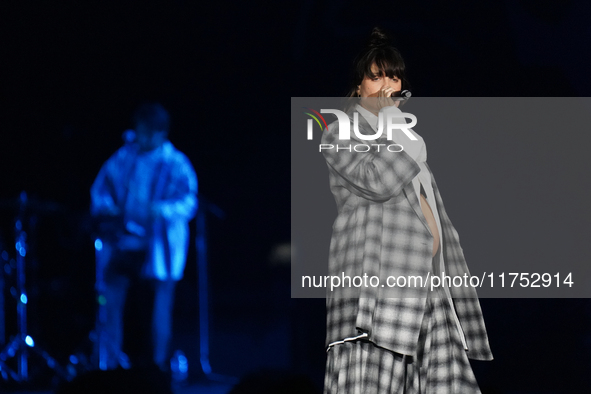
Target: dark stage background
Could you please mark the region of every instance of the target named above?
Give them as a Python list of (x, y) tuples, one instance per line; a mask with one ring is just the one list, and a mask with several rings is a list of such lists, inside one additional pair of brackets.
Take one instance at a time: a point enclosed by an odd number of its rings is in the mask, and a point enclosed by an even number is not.
[[(321, 388), (324, 365), (324, 300), (289, 299), (289, 264), (272, 257), (276, 245), (290, 241), (290, 172), (288, 113), (290, 96), (341, 96), (347, 93), (350, 63), (374, 25), (389, 29), (406, 61), (414, 96), (588, 96), (591, 32), (588, 21), (591, 5), (582, 0), (546, 2), (522, 1), (397, 2), (307, 1), (277, 4), (201, 3), (180, 0), (153, 2), (4, 2), (0, 7), (2, 42), (2, 129), (0, 136), (0, 240), (12, 256), (14, 212), (10, 205), (22, 190), (53, 208), (38, 215), (28, 256), (30, 334), (60, 361), (84, 346), (94, 321), (94, 258), (88, 222), (89, 188), (102, 163), (121, 145), (121, 133), (130, 126), (130, 113), (141, 100), (158, 100), (172, 113), (171, 141), (190, 158), (198, 175), (200, 192), (226, 212), (224, 221), (210, 215), (211, 359), (214, 371), (239, 378), (265, 368), (305, 374)], [(484, 393), (567, 393), (588, 392), (591, 357), (591, 305), (588, 300), (507, 300), (483, 299), (482, 305), (496, 361), (473, 364)], [(198, 379), (198, 309), (195, 253), (192, 245), (183, 281), (178, 285), (173, 347), (185, 350), (194, 379)], [(8, 335), (14, 327), (13, 304), (7, 301)]]

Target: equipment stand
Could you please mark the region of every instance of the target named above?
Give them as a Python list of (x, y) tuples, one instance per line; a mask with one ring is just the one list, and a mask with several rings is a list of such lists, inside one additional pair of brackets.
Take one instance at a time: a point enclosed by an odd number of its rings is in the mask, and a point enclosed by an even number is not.
[(201, 195), (199, 195), (199, 207), (196, 218), (196, 237), (195, 241), (197, 253), (198, 279), (199, 309), (199, 324), (200, 362), (202, 370), (208, 378), (212, 380), (230, 383), (237, 383), (236, 378), (215, 373), (212, 370), (209, 359), (209, 322), (210, 318), (209, 305), (209, 288), (207, 244), (207, 234), (206, 217), (208, 210), (222, 220), (225, 216), (225, 213), (213, 203), (209, 202)]
[[(26, 192), (22, 191), (20, 197), (20, 203), (19, 212), (15, 221), (16, 239), (15, 247), (16, 251), (17, 298), (17, 327), (18, 333), (4, 348), (0, 354), (0, 370), (8, 372), (11, 378), (18, 382), (25, 382), (29, 380), (28, 367), (28, 362), (29, 352), (35, 353), (41, 356), (46, 362), (49, 367), (55, 371), (64, 379), (70, 380), (69, 374), (47, 352), (35, 345), (33, 338), (27, 334), (27, 317), (26, 308), (28, 301), (25, 284), (25, 257), (27, 253), (27, 234), (24, 229), (24, 222), (28, 199)], [(17, 360), (17, 371), (15, 372), (6, 365), (6, 360), (15, 356)]]

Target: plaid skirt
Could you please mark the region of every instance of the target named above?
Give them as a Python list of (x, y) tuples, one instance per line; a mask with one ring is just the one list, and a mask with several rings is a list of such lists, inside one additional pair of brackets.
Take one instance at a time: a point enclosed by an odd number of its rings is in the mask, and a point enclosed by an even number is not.
[(481, 393), (478, 386), (446, 299), (442, 290), (437, 290), (427, 298), (425, 313), (419, 335), (419, 346), (416, 358), (403, 355), (377, 346), (370, 341), (361, 339), (332, 346), (328, 352), (327, 357), (324, 394), (380, 394), (384, 393), (425, 394), (464, 394)]

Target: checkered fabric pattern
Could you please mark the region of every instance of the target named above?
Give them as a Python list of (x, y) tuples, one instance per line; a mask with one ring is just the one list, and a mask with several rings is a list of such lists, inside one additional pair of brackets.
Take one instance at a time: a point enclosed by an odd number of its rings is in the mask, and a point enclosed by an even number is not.
[(327, 357), (324, 394), (379, 394), (394, 393), (417, 394), (476, 394), (480, 392), (460, 337), (455, 327), (445, 295), (441, 291), (438, 297), (428, 296), (423, 320), (420, 329), (417, 358), (410, 357), (379, 347), (367, 340), (359, 340), (336, 345), (330, 348)]
[[(365, 153), (340, 149), (322, 150), (329, 168), (330, 187), (337, 203), (338, 215), (333, 227), (329, 261), (329, 275), (364, 276), (378, 276), (383, 284), (388, 276), (420, 276), (424, 278), (431, 273), (433, 239), (411, 182), (420, 170), (416, 162), (405, 152), (390, 152), (383, 147), (379, 152), (375, 148)], [(327, 296), (327, 344), (366, 332), (373, 343), (380, 347), (402, 354), (416, 356), (421, 325), (426, 306), (427, 288), (398, 288), (394, 291), (387, 287), (340, 288)], [(468, 345), (470, 358), (485, 360), (492, 358), (483, 318), (475, 289), (469, 288), (450, 288), (458, 317)], [(442, 230), (442, 248), (447, 275), (469, 274), (457, 233), (446, 212), (432, 173), (430, 169)], [(348, 142), (338, 140), (338, 122), (333, 122), (323, 132), (322, 143), (342, 146), (370, 143), (389, 145), (395, 143), (382, 138), (375, 141), (361, 141), (353, 134)], [(359, 116), (359, 130), (365, 134), (374, 134), (364, 118)]]

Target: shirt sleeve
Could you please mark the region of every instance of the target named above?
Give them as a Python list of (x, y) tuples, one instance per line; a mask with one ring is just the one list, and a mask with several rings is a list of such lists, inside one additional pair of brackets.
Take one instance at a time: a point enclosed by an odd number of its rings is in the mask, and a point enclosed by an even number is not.
[[(386, 148), (394, 143), (383, 138), (373, 141), (361, 141), (352, 132), (351, 139), (346, 141), (338, 139), (338, 122), (333, 122), (324, 130), (322, 141), (323, 147), (334, 146), (330, 149), (321, 149), (330, 169), (336, 174), (340, 184), (356, 195), (374, 201), (385, 201), (399, 194), (403, 189), (420, 171), (418, 164), (404, 151), (397, 152), (397, 147), (391, 147), (392, 152)], [(368, 152), (355, 151), (354, 145), (368, 145), (370, 148)], [(364, 150), (368, 148), (360, 148)]]
[(170, 182), (167, 187), (166, 198), (157, 202), (158, 209), (164, 218), (168, 220), (175, 219), (181, 219), (190, 220), (196, 213), (198, 206), (197, 194), (198, 188), (198, 183), (196, 174), (188, 158), (183, 155), (176, 161), (171, 173)]
[(112, 169), (115, 158), (114, 155), (104, 163), (91, 187), (91, 214), (95, 216), (105, 212), (112, 211), (116, 206), (116, 193)]

